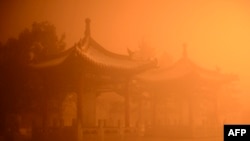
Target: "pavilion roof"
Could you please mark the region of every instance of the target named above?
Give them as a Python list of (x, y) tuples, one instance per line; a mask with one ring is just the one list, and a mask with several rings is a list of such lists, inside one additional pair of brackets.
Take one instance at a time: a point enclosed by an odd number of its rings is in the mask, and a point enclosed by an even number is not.
[(76, 44), (71, 48), (59, 54), (46, 59), (38, 63), (36, 63), (30, 64), (30, 67), (37, 69), (41, 69), (50, 67), (57, 66), (65, 62), (74, 56), (73, 58), (77, 58), (85, 62), (85, 64), (82, 65), (84, 65), (88, 64), (88, 65), (99, 69), (100, 71), (105, 70), (119, 72), (135, 73), (143, 71), (153, 67), (156, 66), (157, 62), (155, 58), (155, 60), (133, 60), (131, 56), (129, 55), (122, 55), (111, 52), (107, 50), (95, 41), (90, 35), (90, 20), (88, 19), (87, 18), (86, 23), (85, 37), (82, 39)]
[(161, 83), (169, 82), (172, 80), (174, 81), (182, 79), (188, 79), (186, 78), (209, 82), (217, 82), (222, 83), (234, 81), (238, 79), (238, 76), (237, 76), (233, 74), (225, 74), (221, 73), (218, 69), (212, 70), (207, 69), (200, 66), (196, 64), (191, 60), (188, 58), (186, 50), (186, 46), (184, 46), (183, 55), (177, 62), (170, 66), (165, 68), (161, 68), (153, 69), (137, 75), (137, 79), (144, 82), (152, 83), (159, 82), (156, 84)]

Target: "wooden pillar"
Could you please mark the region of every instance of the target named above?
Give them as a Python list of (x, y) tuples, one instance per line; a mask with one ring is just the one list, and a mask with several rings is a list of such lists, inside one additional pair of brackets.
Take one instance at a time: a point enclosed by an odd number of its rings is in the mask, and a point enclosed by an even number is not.
[(83, 141), (83, 132), (81, 122), (81, 121), (78, 117), (77, 121), (76, 134), (77, 141)]
[(194, 101), (190, 99), (189, 104), (189, 123), (191, 127), (193, 127), (194, 121), (194, 102), (193, 104)]
[(81, 84), (79, 87), (78, 100), (78, 111), (81, 119), (81, 123), (83, 127), (92, 127), (96, 126), (96, 93), (93, 85), (88, 85), (84, 82), (88, 81), (89, 84), (89, 82), (90, 81), (83, 78), (82, 77)]
[(151, 118), (152, 122), (152, 126), (156, 126), (156, 122), (157, 114), (156, 109), (157, 111), (156, 106), (156, 101), (157, 103), (155, 95), (153, 96), (152, 97), (151, 103), (152, 109), (152, 118), (151, 116), (152, 120)]
[(125, 89), (125, 127), (130, 127), (130, 101), (129, 86), (129, 82), (130, 81), (126, 82)]
[(79, 91), (77, 94), (77, 117), (76, 121), (77, 119), (76, 123), (77, 121), (76, 125), (77, 123), (76, 131), (77, 129), (76, 134), (77, 141), (83, 141), (83, 137), (82, 122), (82, 116), (83, 118), (82, 114), (81, 109), (82, 111), (81, 105), (81, 101), (82, 97), (80, 93)]
[(83, 127), (95, 127), (96, 125), (96, 93), (92, 90), (88, 90), (90, 91), (85, 91), (87, 92), (80, 94), (82, 95), (81, 100), (81, 104), (82, 110), (79, 112), (82, 112), (82, 123)]
[(139, 111), (138, 115), (139, 113), (138, 117), (139, 117), (137, 122), (137, 126), (142, 127), (140, 126), (144, 123), (144, 119), (143, 116), (144, 118), (143, 113), (143, 107), (142, 109), (143, 105), (143, 97), (141, 92), (139, 102), (139, 109), (138, 113)]
[(193, 98), (193, 96), (194, 95), (190, 94), (191, 96), (189, 98), (189, 105), (188, 103), (189, 107), (188, 106), (189, 110), (189, 114), (188, 112), (189, 116), (189, 122), (190, 132), (189, 136), (190, 134), (192, 138), (194, 135), (194, 131), (195, 133), (194, 129), (195, 125), (194, 127), (195, 121), (195, 111), (194, 113), (195, 109), (196, 105), (195, 106), (196, 102)]
[(219, 123), (219, 111), (218, 98), (218, 90), (217, 90), (214, 92), (215, 94), (213, 101), (214, 99), (214, 108), (215, 116), (216, 120), (215, 118), (216, 121), (214, 122)]
[(82, 109), (80, 112), (82, 112), (82, 126), (85, 127), (95, 127), (96, 125), (96, 99), (97, 93), (95, 87), (96, 89), (96, 84), (94, 80), (95, 80), (94, 76), (90, 75), (88, 75), (88, 79), (87, 80), (86, 76), (83, 76), (81, 81), (81, 85), (79, 90), (81, 97), (80, 101), (81, 101), (80, 105)]
[[(86, 85), (89, 84), (93, 84), (83, 76), (82, 76), (79, 82), (78, 88), (77, 105), (77, 139), (78, 141), (82, 141), (83, 140), (82, 133), (82, 128), (93, 127), (97, 126), (96, 125), (96, 93), (94, 88), (94, 85)], [(86, 83), (87, 82), (89, 83)]]
[(189, 101), (187, 101), (187, 98), (178, 98), (178, 99), (176, 98), (175, 100), (177, 104), (176, 107), (177, 113), (179, 116), (178, 115), (178, 120), (175, 124), (178, 126), (186, 126), (188, 125), (190, 121), (189, 108)]

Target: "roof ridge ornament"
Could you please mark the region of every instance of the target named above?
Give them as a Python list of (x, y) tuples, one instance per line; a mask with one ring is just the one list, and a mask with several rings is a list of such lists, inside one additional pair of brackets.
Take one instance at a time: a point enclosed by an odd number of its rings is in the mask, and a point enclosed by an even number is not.
[(90, 36), (90, 22), (91, 22), (90, 18), (86, 18), (85, 21), (85, 37)]
[(185, 42), (183, 45), (183, 52), (182, 56), (185, 58), (187, 58), (187, 44)]

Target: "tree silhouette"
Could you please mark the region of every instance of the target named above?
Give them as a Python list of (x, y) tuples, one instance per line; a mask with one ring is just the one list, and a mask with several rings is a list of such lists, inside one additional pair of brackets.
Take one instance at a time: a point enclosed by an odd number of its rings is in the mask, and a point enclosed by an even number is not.
[(39, 113), (41, 110), (43, 105), (42, 104), (41, 98), (44, 92), (43, 88), (44, 83), (42, 78), (38, 72), (33, 71), (26, 68), (27, 64), (40, 61), (44, 59), (48, 56), (61, 52), (65, 47), (65, 35), (63, 35), (59, 38), (56, 33), (56, 29), (54, 25), (53, 25), (48, 22), (39, 22), (41, 23), (34, 22), (30, 29), (26, 28), (19, 34), (18, 38), (9, 38), (7, 42), (3, 44), (0, 44), (0, 116), (0, 121), (3, 122), (6, 115), (11, 114), (18, 114), (28, 112)]

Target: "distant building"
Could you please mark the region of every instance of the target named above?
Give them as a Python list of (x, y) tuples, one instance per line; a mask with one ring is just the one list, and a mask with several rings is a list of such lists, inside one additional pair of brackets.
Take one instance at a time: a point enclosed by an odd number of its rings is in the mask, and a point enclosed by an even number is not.
[(170, 129), (173, 132), (182, 131), (179, 129), (188, 129), (187, 131), (193, 134), (188, 135), (200, 135), (196, 132), (206, 131), (204, 130), (213, 129), (212, 131), (216, 132), (221, 125), (219, 122), (219, 101), (218, 97), (222, 89), (227, 85), (239, 79), (236, 75), (228, 74), (223, 74), (218, 70), (209, 70), (201, 67), (192, 62), (189, 58), (187, 53), (186, 46), (184, 45), (182, 58), (172, 65), (168, 67), (162, 68), (153, 69), (146, 72), (142, 73), (137, 76), (138, 85), (141, 85), (143, 91), (147, 91), (150, 95), (150, 99), (148, 100), (151, 104), (151, 111), (142, 111), (139, 113), (151, 113), (151, 117), (143, 120), (150, 121), (152, 127), (156, 127), (152, 130), (158, 131), (156, 130), (162, 128), (169, 132), (165, 134), (171, 134)]

